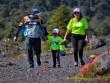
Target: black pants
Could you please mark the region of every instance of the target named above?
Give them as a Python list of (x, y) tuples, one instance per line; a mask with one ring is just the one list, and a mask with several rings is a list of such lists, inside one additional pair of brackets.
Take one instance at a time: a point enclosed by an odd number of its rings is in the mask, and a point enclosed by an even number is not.
[(81, 62), (82, 60), (83, 62), (83, 54), (84, 42), (85, 36), (82, 35), (72, 34), (71, 40), (72, 40), (73, 49), (74, 51), (73, 50), (74, 54), (74, 59), (77, 63), (78, 61), (78, 54)]
[(40, 58), (41, 50), (41, 42), (40, 38), (27, 38), (27, 43), (28, 55), (28, 59), (30, 66), (34, 66), (33, 52), (33, 49), (35, 53), (37, 58), (37, 63), (39, 67), (41, 64)]
[(59, 66), (60, 64), (60, 59), (59, 50), (52, 50), (53, 62), (53, 66), (56, 67), (56, 63), (57, 61)]

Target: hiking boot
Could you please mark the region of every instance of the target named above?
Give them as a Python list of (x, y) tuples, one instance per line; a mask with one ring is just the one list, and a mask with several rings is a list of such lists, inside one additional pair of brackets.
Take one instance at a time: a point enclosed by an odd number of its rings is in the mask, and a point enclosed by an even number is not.
[(34, 68), (34, 64), (29, 64), (28, 70), (26, 71), (32, 71)]
[(38, 64), (38, 66), (41, 66), (41, 64)]
[(56, 65), (53, 65), (53, 68), (56, 68)]
[(78, 62), (75, 62), (74, 65), (75, 66), (77, 67), (78, 66)]
[(34, 68), (34, 64), (30, 64), (29, 67), (30, 68)]
[(58, 67), (60, 67), (60, 64), (58, 64)]
[(41, 65), (41, 63), (37, 63), (38, 62), (35, 63), (37, 68), (37, 66), (40, 67)]

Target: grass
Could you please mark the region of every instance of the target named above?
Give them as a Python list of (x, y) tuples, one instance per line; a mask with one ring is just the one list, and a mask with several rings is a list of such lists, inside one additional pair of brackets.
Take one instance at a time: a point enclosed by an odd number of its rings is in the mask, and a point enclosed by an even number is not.
[(88, 77), (82, 77), (79, 75), (75, 76), (65, 78), (69, 80), (70, 80), (83, 81), (81, 80), (86, 81), (91, 81), (104, 80), (102, 81), (106, 80), (110, 80), (110, 76), (109, 75), (105, 76), (98, 76), (94, 78)]
[(99, 75), (96, 73), (98, 64), (97, 65), (95, 64), (93, 65), (81, 72), (77, 75), (75, 76), (65, 78), (69, 80), (70, 80), (83, 81), (81, 80), (86, 81), (94, 81), (101, 80), (105, 81), (106, 80), (110, 80), (110, 73), (105, 74), (103, 75)]

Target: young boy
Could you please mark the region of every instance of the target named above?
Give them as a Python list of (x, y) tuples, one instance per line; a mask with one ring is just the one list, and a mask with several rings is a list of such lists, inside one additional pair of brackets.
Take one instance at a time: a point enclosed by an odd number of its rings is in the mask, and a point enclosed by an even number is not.
[(63, 40), (59, 35), (59, 29), (55, 28), (56, 29), (53, 29), (52, 33), (53, 35), (48, 37), (48, 38), (50, 42), (50, 49), (52, 53), (53, 61), (53, 68), (57, 67), (56, 66), (56, 63), (58, 63), (58, 67), (60, 67), (60, 54), (59, 56), (60, 52), (60, 45), (61, 45)]

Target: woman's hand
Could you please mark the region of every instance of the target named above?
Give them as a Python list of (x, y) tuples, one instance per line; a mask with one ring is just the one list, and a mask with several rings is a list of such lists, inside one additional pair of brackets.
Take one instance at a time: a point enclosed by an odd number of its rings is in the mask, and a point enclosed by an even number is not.
[(64, 36), (63, 42), (66, 42), (67, 40)]
[(87, 42), (89, 41), (88, 36), (85, 37), (85, 38), (86, 43)]
[(67, 37), (69, 33), (69, 30), (67, 30), (64, 37), (63, 42), (66, 42), (67, 41)]

